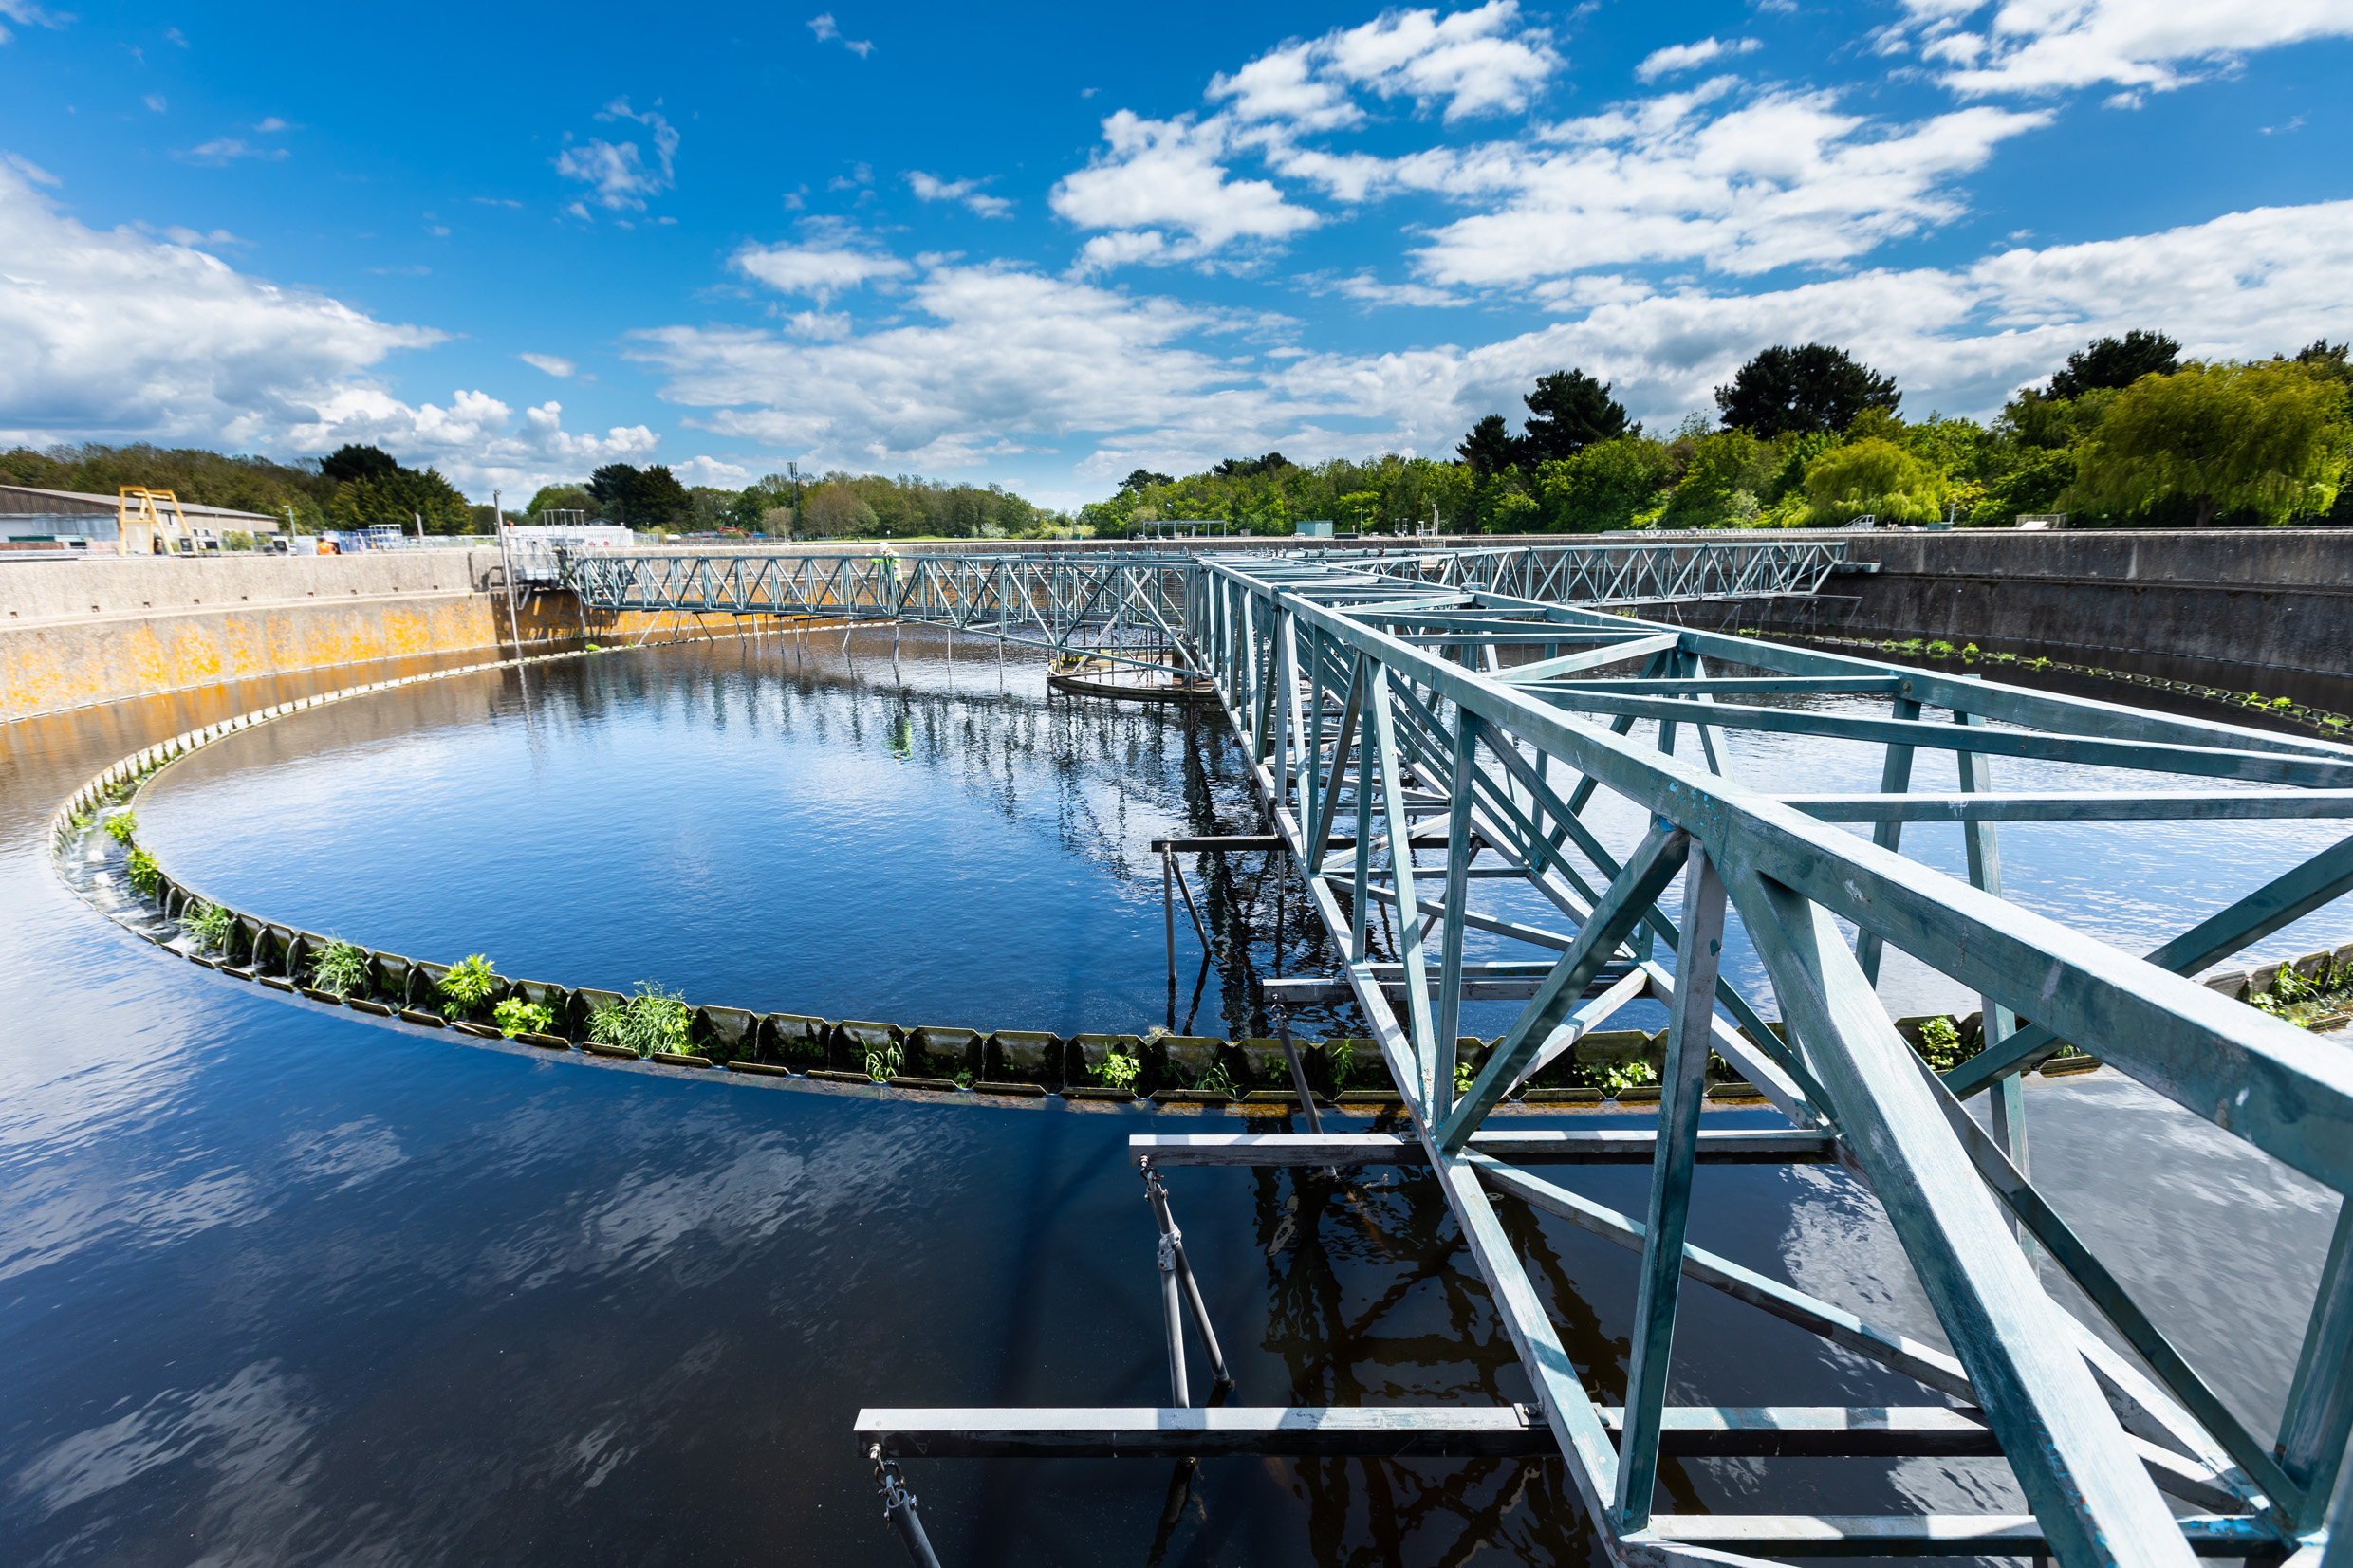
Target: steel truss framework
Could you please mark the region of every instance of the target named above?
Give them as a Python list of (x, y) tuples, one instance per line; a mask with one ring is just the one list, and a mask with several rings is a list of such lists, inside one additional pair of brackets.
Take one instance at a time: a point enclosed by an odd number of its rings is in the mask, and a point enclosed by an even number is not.
[[(1325, 563), (1225, 557), (1192, 575), (1185, 618), (1251, 765), (1263, 806), (1309, 889), (1410, 1111), (1411, 1134), (1146, 1135), (1132, 1140), (1149, 1177), (1176, 1165), (1429, 1165), (1538, 1394), (1537, 1409), (1192, 1410), (863, 1411), (860, 1438), (888, 1451), (952, 1453), (1497, 1453), (1556, 1448), (1618, 1562), (1725, 1564), (1782, 1555), (2052, 1555), (2066, 1564), (2186, 1562), (2194, 1554), (2335, 1565), (2326, 1527), (2353, 1411), (2353, 1207), (2342, 1210), (2277, 1436), (2250, 1430), (2032, 1185), (2020, 1074), (2069, 1040), (2173, 1102), (2343, 1195), (2353, 1183), (2353, 1056), (2187, 978), (2353, 888), (2349, 838), (2141, 957), (2119, 951), (2002, 898), (2000, 822), (2353, 817), (2353, 748), (1596, 613), (1480, 587), (1434, 589)], [(1914, 1341), (1686, 1242), (1696, 1162), (1836, 1158), (1875, 1192), (1952, 1349)], [(1998, 1453), (2007, 1457), (2030, 1514), (1835, 1517), (1655, 1513), (1661, 1453)], [(1917, 1381), (1946, 1403), (1897, 1410), (1673, 1408), (1663, 1402), (1683, 1282), (1716, 1288)], [(1530, 1206), (1641, 1254), (1624, 1407), (1589, 1397), (1498, 1214), (1498, 1198)], [(1672, 1018), (1656, 1133), (1500, 1132), (1488, 1116), (1513, 1087), (1631, 1000), (1663, 1001)], [(1941, 1077), (1906, 1046), (1875, 991), (1881, 953), (1892, 945), (1982, 996), (1987, 1047)], [(1797, 796), (1732, 777), (1722, 736), (1736, 729), (1864, 741), (1885, 748), (1879, 793)], [(1513, 935), (1537, 951), (1533, 994), (1466, 1091), (1456, 1093), (1457, 1016), (1472, 975), (1462, 957), (1467, 930)], [(2236, 788), (2006, 794), (1992, 773), (2004, 756), (2227, 781)], [(1719, 1134), (1698, 1127), (1711, 1047), (1786, 1114), (1788, 1132)], [(1552, 1166), (1637, 1159), (1653, 1168), (1646, 1214), (1621, 1214), (1581, 1195)], [(1786, 1035), (1717, 971), (1727, 911), (1736, 911), (1769, 974)], [(1947, 876), (1899, 853), (1906, 821), (1962, 823), (1969, 879)], [(1500, 876), (1520, 881), (1561, 913), (1556, 931), (1483, 918), (1470, 896)], [(1585, 820), (1603, 790), (1640, 805), (1650, 828), (1630, 855), (1613, 856)], [(2046, 1293), (2042, 1271), (2065, 1273), (2136, 1355), (2120, 1356)], [(1424, 916), (1399, 922), (1399, 965), (1373, 963), (1364, 916), (1376, 898)], [(1920, 748), (1956, 754), (1958, 793), (1909, 791)], [(1805, 692), (1883, 698), (1885, 717), (1770, 705)], [(1444, 824), (1443, 867), (1387, 853)], [(1963, 1104), (1991, 1095), (1991, 1134)]]
[[(1120, 662), (1157, 662), (1130, 655), (1141, 646), (1180, 649), (1202, 558), (1193, 554), (1069, 551), (1035, 554), (871, 554), (852, 555), (578, 553), (537, 571), (572, 588), (588, 609), (919, 622), (1065, 653), (1084, 651)], [(1843, 541), (1802, 540), (1663, 545), (1600, 544), (1325, 555), (1363, 571), (1408, 579), (1417, 585), (1507, 589), (1527, 598), (1616, 607), (1813, 594), (1844, 559)]]

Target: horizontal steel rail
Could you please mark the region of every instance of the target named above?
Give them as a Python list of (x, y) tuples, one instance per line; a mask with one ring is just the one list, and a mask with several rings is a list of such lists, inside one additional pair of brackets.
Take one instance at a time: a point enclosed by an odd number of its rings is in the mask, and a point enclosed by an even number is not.
[[(1122, 652), (1140, 643), (1164, 649), (1181, 640), (1206, 558), (1191, 553), (1095, 550), (1043, 553), (955, 554), (947, 553), (558, 552), (554, 564), (537, 572), (572, 589), (588, 610), (912, 622), (1068, 653), (1084, 652), (1121, 662), (1158, 662)], [(1319, 555), (1405, 584), (1466, 588), (1511, 587), (1529, 598), (1605, 607), (1806, 595), (1817, 591), (1845, 557), (1843, 541), (1806, 540), (1658, 544), (1581, 541), (1504, 548), (1367, 550)]]

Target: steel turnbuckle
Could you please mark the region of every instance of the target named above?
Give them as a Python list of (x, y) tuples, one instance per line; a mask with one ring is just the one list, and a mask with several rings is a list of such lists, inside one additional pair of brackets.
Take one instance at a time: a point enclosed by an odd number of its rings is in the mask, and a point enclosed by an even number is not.
[(928, 1539), (917, 1513), (917, 1499), (906, 1485), (895, 1459), (886, 1456), (879, 1443), (871, 1446), (869, 1450), (879, 1492), (885, 1507), (885, 1520), (899, 1535), (917, 1568), (941, 1568)]

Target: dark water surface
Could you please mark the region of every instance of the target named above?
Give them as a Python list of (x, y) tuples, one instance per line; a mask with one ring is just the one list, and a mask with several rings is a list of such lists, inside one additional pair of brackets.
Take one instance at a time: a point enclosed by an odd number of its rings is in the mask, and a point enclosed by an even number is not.
[[(169, 961), (75, 901), (46, 865), (41, 827), (65, 794), (117, 755), (218, 713), (195, 694), (0, 729), (0, 1559), (107, 1563), (899, 1562), (848, 1430), (861, 1405), (1156, 1404), (1165, 1399), (1150, 1219), (1123, 1148), (1128, 1133), (1245, 1123), (1051, 1102), (1008, 1109), (601, 1065), (393, 1031)], [(1045, 702), (1038, 668), (960, 648), (954, 673), (909, 642), (896, 681), (879, 645), (843, 664), (728, 643), (616, 655), (531, 673), (459, 677), (262, 727), (175, 768), (143, 803), (144, 838), (175, 870), (229, 902), (425, 957), (488, 950), (505, 971), (589, 985), (654, 977), (701, 1001), (983, 1027), (1141, 1028), (1168, 1007), (1155, 835), (1251, 826), (1232, 752), (1175, 716)], [(1558, 1463), (1274, 1463), (1212, 1462), (1178, 1494), (1159, 1462), (910, 1463), (909, 1476), (947, 1564), (1580, 1562), (1599, 1557)], [(1401, 1171), (1339, 1184), (1286, 1173), (1178, 1171), (1170, 1186), (1246, 1403), (1508, 1401), (1529, 1393), (1432, 1182)], [(2275, 1423), (2336, 1201), (2115, 1076), (2032, 1085), (2037, 1176), (2248, 1415)], [(1920, 1337), (1940, 1338), (1873, 1201), (1835, 1170), (1711, 1168), (1700, 1174), (1693, 1240)], [(2020, 896), (2126, 942), (2153, 943), (2291, 862), (2302, 839), (2137, 827), (2005, 839)], [(1926, 1403), (1920, 1391), (1709, 1291), (1692, 1291), (1677, 1339), (1678, 1403)], [(1998, 1461), (1669, 1464), (1662, 1506), (1747, 1511), (1950, 1508), (2015, 1498)], [(1621, 1394), (1636, 1258), (1508, 1203), (1501, 1206), (1591, 1388)], [(1240, 971), (1315, 961), (1280, 876), (1203, 866), (1223, 952), (1203, 983), (1197, 1028), (1233, 1034), (1251, 1023)], [(1639, 1214), (1646, 1171), (1582, 1170), (1577, 1190)], [(1809, 788), (1840, 788), (1873, 758), (1806, 753)], [(1899, 1005), (1944, 1000), (1932, 977), (1890, 975)], [(1182, 933), (1183, 1012), (1202, 957)], [(1796, 766), (1766, 740), (1742, 766)]]

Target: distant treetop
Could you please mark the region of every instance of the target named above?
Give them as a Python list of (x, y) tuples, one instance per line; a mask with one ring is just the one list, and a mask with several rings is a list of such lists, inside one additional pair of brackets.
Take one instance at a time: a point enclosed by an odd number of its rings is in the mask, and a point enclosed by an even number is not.
[(1817, 431), (1843, 432), (1864, 409), (1876, 407), (1893, 413), (1902, 398), (1892, 377), (1879, 374), (1855, 360), (1845, 351), (1817, 342), (1794, 348), (1778, 345), (1764, 350), (1740, 369), (1730, 385), (1716, 388), (1714, 395), (1724, 426), (1746, 430), (1761, 439)]
[[(1274, 471), (1292, 466), (1279, 452), (1270, 452), (1258, 458), (1229, 458), (1216, 465), (1211, 471), (1220, 478), (1243, 478)], [(1158, 482), (1169, 483), (1165, 477)]]
[(374, 446), (346, 444), (320, 462), (322, 477), (340, 483), (387, 478), (400, 471), (400, 467), (392, 455)]
[(2068, 357), (2066, 367), (2052, 376), (2048, 396), (2072, 400), (2092, 390), (2127, 388), (2145, 375), (2174, 375), (2178, 369), (2177, 355), (2181, 344), (2163, 333), (2134, 329), (2121, 338), (2101, 338)]
[(1610, 397), (1610, 387), (1579, 369), (1568, 369), (1539, 378), (1534, 391), (1523, 397), (1530, 413), (1526, 422), (1525, 461), (1535, 462), (1568, 458), (1589, 445), (1615, 439), (1627, 433), (1626, 410)]

